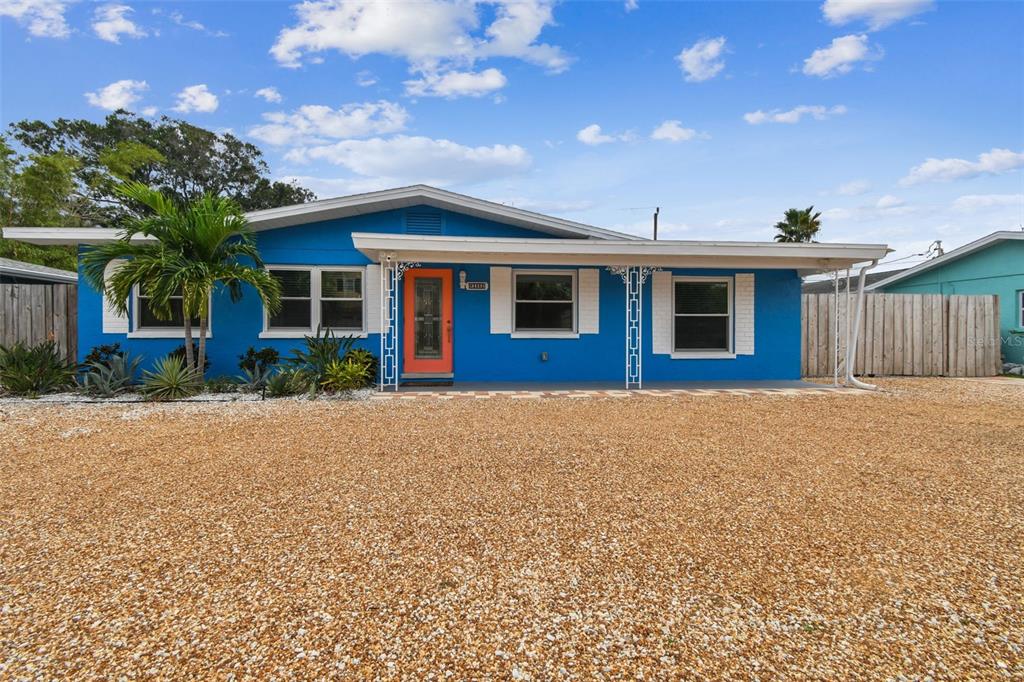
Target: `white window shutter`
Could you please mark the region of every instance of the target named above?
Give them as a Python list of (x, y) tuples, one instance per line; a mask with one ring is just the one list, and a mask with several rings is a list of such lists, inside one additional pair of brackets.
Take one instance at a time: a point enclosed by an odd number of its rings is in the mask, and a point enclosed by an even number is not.
[[(106, 291), (102, 291), (102, 303), (103, 307), (102, 316), (102, 332), (113, 334), (127, 334), (129, 331), (129, 321), (127, 315), (123, 315), (118, 312), (108, 298)], [(105, 268), (104, 273), (104, 286), (107, 283), (116, 270), (122, 266), (126, 261), (123, 259), (114, 259), (109, 262)]]
[(578, 333), (583, 334), (599, 334), (599, 311), (600, 295), (599, 291), (600, 271), (596, 269), (580, 269), (578, 275)]
[(380, 264), (371, 264), (366, 266), (364, 277), (364, 285), (366, 312), (366, 332), (372, 334), (380, 333), (382, 329), (381, 310), (381, 275)]
[(672, 272), (658, 270), (653, 273), (651, 286), (652, 294), (651, 316), (652, 320), (652, 353), (657, 354), (672, 354), (673, 317), (672, 312)]
[(754, 355), (754, 315), (755, 277), (753, 273), (736, 273), (735, 278), (735, 354), (740, 355)]
[(495, 334), (510, 334), (512, 330), (512, 269), (508, 267), (501, 267), (495, 266), (490, 268), (490, 333)]

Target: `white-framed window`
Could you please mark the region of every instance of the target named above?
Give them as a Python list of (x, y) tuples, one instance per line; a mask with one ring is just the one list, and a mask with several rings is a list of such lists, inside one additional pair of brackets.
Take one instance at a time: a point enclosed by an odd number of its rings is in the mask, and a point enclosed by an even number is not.
[(731, 354), (733, 350), (733, 279), (729, 277), (674, 277), (672, 301), (672, 352), (679, 355)]
[(1017, 291), (1018, 303), (1018, 327), (1024, 329), (1024, 290)]
[[(167, 319), (160, 319), (153, 311), (150, 304), (151, 297), (146, 294), (137, 284), (132, 293), (132, 326), (129, 337), (177, 338), (184, 337), (184, 320), (182, 295), (170, 296), (171, 317)], [(197, 316), (191, 320), (192, 332), (195, 337), (199, 335), (199, 320)], [(207, 337), (212, 336), (212, 306), (211, 304), (207, 327)]]
[(327, 329), (345, 335), (366, 335), (365, 286), (365, 267), (323, 266), (271, 265), (266, 268), (281, 286), (281, 309), (275, 314), (270, 316), (264, 307), (264, 329), (260, 336), (264, 338), (283, 337), (299, 337), (314, 333), (319, 329)]
[(577, 270), (514, 270), (513, 275), (513, 334), (535, 336), (574, 336), (577, 332)]

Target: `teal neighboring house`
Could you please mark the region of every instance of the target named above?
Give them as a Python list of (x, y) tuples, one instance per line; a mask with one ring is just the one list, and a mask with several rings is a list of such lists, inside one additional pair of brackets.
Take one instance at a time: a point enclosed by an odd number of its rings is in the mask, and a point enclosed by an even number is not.
[(1024, 231), (999, 231), (869, 286), (865, 290), (883, 293), (920, 293), (973, 295), (994, 294), (999, 296), (1001, 341), (1004, 362), (1024, 364)]

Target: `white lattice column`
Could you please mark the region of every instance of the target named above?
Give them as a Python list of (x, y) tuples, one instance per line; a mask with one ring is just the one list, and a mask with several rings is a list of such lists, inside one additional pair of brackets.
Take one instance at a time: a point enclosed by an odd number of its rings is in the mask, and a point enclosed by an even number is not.
[(380, 273), (381, 277), (381, 323), (379, 369), (380, 380), (379, 387), (381, 391), (391, 388), (397, 391), (399, 378), (399, 320), (401, 292), (400, 282), (406, 270), (420, 264), (399, 261), (394, 258), (393, 254), (385, 254), (381, 259)]
[(625, 389), (642, 388), (642, 354), (643, 286), (650, 274), (655, 269), (647, 266), (612, 266), (607, 269), (621, 277), (625, 288)]

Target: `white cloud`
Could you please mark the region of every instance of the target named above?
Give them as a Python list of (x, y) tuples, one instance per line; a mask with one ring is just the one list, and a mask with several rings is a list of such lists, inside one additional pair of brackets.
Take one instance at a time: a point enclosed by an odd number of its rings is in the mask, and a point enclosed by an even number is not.
[(825, 0), (821, 7), (823, 14), (828, 22), (834, 25), (842, 25), (853, 21), (862, 20), (866, 22), (870, 30), (877, 30), (919, 13), (932, 9), (934, 5), (933, 0)]
[(873, 47), (868, 44), (868, 38), (865, 34), (851, 35), (834, 38), (828, 47), (815, 50), (804, 62), (803, 74), (827, 78), (850, 72), (858, 62), (879, 60), (882, 56), (882, 50), (877, 47)]
[(146, 81), (139, 81), (126, 79), (114, 82), (94, 92), (86, 92), (85, 97), (90, 105), (108, 110), (127, 109), (133, 104), (141, 99), (142, 93), (150, 88)]
[(857, 196), (862, 195), (871, 189), (871, 183), (866, 180), (855, 180), (840, 185), (837, 189), (835, 193), (846, 196)]
[(276, 103), (280, 102), (284, 99), (276, 87), (269, 86), (269, 87), (260, 88), (253, 94), (257, 97), (259, 97), (270, 103)]
[(288, 67), (298, 67), (305, 56), (336, 50), (354, 58), (375, 52), (405, 58), (414, 72), (450, 70), (452, 64), (470, 65), (477, 59), (492, 57), (511, 57), (541, 65), (553, 72), (564, 71), (571, 61), (559, 47), (537, 42), (542, 29), (554, 23), (551, 0), (498, 0), (493, 19), (481, 35), (478, 5), (492, 7), (490, 2), (427, 0), (411, 3), (383, 3), (370, 0), (308, 0), (296, 6), (297, 24), (281, 30), (270, 52), (279, 63)]
[(699, 135), (696, 130), (688, 128), (684, 128), (680, 120), (666, 120), (656, 127), (651, 134), (651, 139), (668, 141), (672, 143), (691, 140)]
[(173, 11), (168, 15), (174, 23), (185, 28), (201, 32), (214, 37), (227, 37), (229, 33), (219, 30), (211, 30), (199, 21), (186, 19), (182, 13), (178, 11)]
[(725, 52), (726, 40), (724, 36), (711, 39), (700, 40), (691, 47), (683, 49), (677, 57), (681, 68), (686, 74), (686, 80), (690, 82), (700, 82), (708, 80), (719, 74), (724, 68), (725, 64), (722, 58)]
[(426, 137), (399, 135), (385, 139), (377, 137), (365, 140), (343, 140), (334, 144), (297, 148), (287, 154), (286, 159), (292, 162), (323, 161), (344, 167), (356, 174), (368, 178), (376, 178), (385, 185), (420, 183), (439, 185), (468, 184), (519, 174), (530, 166), (532, 159), (525, 149), (517, 145), (465, 146), (446, 139), (434, 139)]
[(94, 13), (92, 27), (95, 33), (100, 39), (114, 43), (120, 43), (120, 37), (125, 36), (131, 38), (141, 38), (147, 36), (147, 32), (132, 21), (130, 15), (135, 12), (130, 6), (118, 4), (109, 4), (97, 8)]
[(67, 2), (51, 0), (0, 0), (0, 17), (4, 16), (12, 18), (19, 24), (27, 27), (29, 34), (36, 37), (67, 38), (71, 32), (64, 15), (68, 5)]
[(744, 120), (750, 124), (755, 125), (767, 122), (793, 124), (797, 123), (806, 115), (818, 120), (824, 120), (832, 116), (841, 115), (847, 113), (847, 108), (841, 104), (829, 108), (821, 105), (801, 105), (787, 111), (775, 110), (767, 112), (760, 110), (744, 114)]
[(875, 206), (877, 209), (884, 210), (900, 207), (904, 205), (905, 201), (893, 195), (884, 195), (878, 199)]
[(626, 0), (624, 4), (624, 8), (627, 13), (631, 12), (638, 9), (638, 0)]
[(974, 162), (958, 158), (928, 158), (921, 164), (912, 168), (906, 177), (900, 180), (900, 184), (906, 186), (935, 181), (948, 181), (987, 175), (1000, 174), (1024, 167), (1024, 152), (1015, 152), (1008, 149), (995, 148), (979, 155), (978, 160)]
[(333, 139), (341, 139), (398, 132), (404, 129), (409, 118), (408, 112), (400, 105), (383, 100), (377, 102), (355, 103), (347, 104), (337, 109), (322, 105), (304, 105), (288, 115), (282, 112), (267, 113), (262, 117), (268, 122), (249, 129), (249, 135), (263, 142), (274, 145), (303, 144), (323, 144)]
[(183, 113), (195, 112), (208, 113), (218, 110), (219, 102), (218, 98), (214, 93), (210, 92), (206, 84), (197, 84), (185, 88), (177, 94), (177, 99), (174, 110)]
[(603, 133), (600, 125), (595, 123), (587, 126), (577, 132), (576, 139), (583, 143), (592, 146), (618, 141), (629, 141), (634, 139), (634, 134), (628, 131), (617, 135), (608, 135)]
[(378, 80), (374, 74), (367, 70), (362, 70), (356, 74), (356, 81), (359, 86), (364, 87), (369, 87), (376, 84)]
[(155, 106), (147, 106), (139, 110), (143, 115), (150, 118), (155, 117), (158, 112), (158, 108)]
[(419, 79), (405, 81), (406, 94), (414, 96), (428, 96), (443, 97), (451, 99), (462, 96), (479, 97), (501, 89), (507, 84), (507, 79), (501, 71), (495, 68), (489, 68), (479, 72), (450, 71), (442, 74), (434, 73), (426, 73)]
[(953, 202), (952, 207), (955, 211), (967, 212), (1006, 207), (1016, 207), (1024, 212), (1024, 194), (989, 194), (987, 195), (964, 195), (958, 198)]

